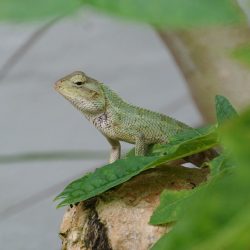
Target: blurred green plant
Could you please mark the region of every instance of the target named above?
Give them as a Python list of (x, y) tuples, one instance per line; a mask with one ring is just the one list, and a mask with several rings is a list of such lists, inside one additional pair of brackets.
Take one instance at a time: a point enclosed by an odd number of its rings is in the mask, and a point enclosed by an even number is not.
[(83, 6), (91, 6), (103, 11), (135, 20), (149, 23), (156, 26), (161, 26), (175, 28), (179, 28), (203, 26), (208, 26), (220, 24), (234, 24), (244, 21), (244, 17), (236, 3), (232, 0), (178, 0), (164, 0), (108, 0), (56, 0), (50, 1), (46, 0), (40, 1), (22, 0), (0, 0), (0, 20), (14, 20), (18, 21), (23, 20), (33, 20), (71, 13)]
[(230, 175), (223, 175), (223, 178), (216, 178), (213, 183), (203, 188), (187, 199), (179, 214), (179, 221), (171, 232), (155, 244), (152, 250), (161, 250), (165, 249), (176, 250), (188, 249), (195, 250), (206, 250), (211, 249), (216, 250), (227, 249), (231, 250), (240, 249), (248, 249), (250, 245), (249, 241), (250, 223), (250, 196), (249, 191), (250, 169), (250, 151), (249, 147), (250, 135), (250, 109), (239, 117), (234, 119), (223, 125), (219, 129), (219, 134), (221, 139), (221, 143), (227, 152), (233, 160), (230, 165), (235, 167), (230, 170)]
[(40, 19), (55, 17), (72, 13), (79, 8), (81, 4), (80, 0), (40, 0), (36, 1), (28, 0), (0, 0), (0, 20), (9, 21), (21, 21), (42, 20)]
[[(179, 221), (172, 231), (155, 244), (152, 250), (175, 249), (181, 250), (184, 249), (213, 249), (217, 250), (226, 249), (249, 249), (250, 215), (249, 211), (250, 207), (250, 195), (248, 194), (250, 174), (249, 166), (250, 164), (250, 152), (249, 148), (250, 134), (250, 109), (239, 117), (232, 119), (228, 122), (221, 125), (218, 130), (222, 145), (227, 156), (222, 154), (211, 163), (212, 169), (216, 169), (216, 176), (220, 178), (214, 178), (213, 182), (202, 186), (202, 188), (188, 199), (186, 199), (179, 210)], [(235, 116), (235, 111), (231, 105), (227, 105), (228, 117)], [(219, 175), (219, 173), (223, 173), (230, 167), (230, 175)], [(218, 111), (218, 120), (221, 120), (225, 116), (223, 111), (221, 116)], [(165, 210), (169, 205), (166, 203)], [(228, 101), (223, 101), (224, 105)], [(164, 198), (163, 202), (168, 202)], [(170, 207), (170, 212), (174, 209)], [(171, 222), (171, 217), (169, 217), (169, 222)], [(159, 212), (155, 215), (159, 216)], [(179, 197), (176, 197), (177, 202)]]
[(232, 58), (236, 59), (237, 60), (243, 64), (249, 67), (250, 67), (250, 42), (249, 44), (245, 44), (240, 46), (233, 49), (231, 53)]
[(83, 3), (86, 3), (98, 9), (106, 11), (106, 12), (118, 15), (132, 19), (149, 23), (158, 26), (162, 26), (170, 28), (181, 28), (203, 26), (208, 26), (222, 24), (233, 24), (242, 22), (244, 19), (242, 14), (235, 2), (230, 0), (188, 0), (164, 0), (166, 1), (158, 0), (83, 0)]

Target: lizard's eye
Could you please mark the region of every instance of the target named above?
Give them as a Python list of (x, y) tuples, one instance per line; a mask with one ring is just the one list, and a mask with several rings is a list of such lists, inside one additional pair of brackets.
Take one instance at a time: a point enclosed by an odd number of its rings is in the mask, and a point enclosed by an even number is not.
[(84, 84), (84, 82), (76, 81), (78, 82), (73, 83), (79, 86)]

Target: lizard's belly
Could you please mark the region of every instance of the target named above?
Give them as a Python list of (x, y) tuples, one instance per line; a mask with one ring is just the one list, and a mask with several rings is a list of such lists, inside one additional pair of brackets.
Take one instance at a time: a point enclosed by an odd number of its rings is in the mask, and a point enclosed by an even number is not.
[(115, 126), (108, 126), (104, 128), (103, 128), (101, 132), (106, 136), (115, 140), (123, 141), (128, 143), (135, 144), (135, 143), (138, 138), (142, 138), (142, 139), (146, 144), (165, 143), (166, 139), (165, 135), (163, 135), (158, 131), (151, 131), (150, 128), (143, 129), (141, 128), (122, 126), (117, 127)]
[(157, 127), (150, 124), (146, 124), (139, 126), (138, 127), (137, 121), (132, 122), (128, 123), (119, 123), (115, 121), (105, 113), (101, 114), (103, 115), (100, 115), (94, 119), (92, 121), (94, 125), (103, 135), (107, 137), (115, 140), (122, 141), (133, 144), (135, 144), (137, 138), (141, 137), (141, 135), (144, 139), (144, 142), (147, 144), (162, 143), (166, 142), (166, 138), (164, 134)]
[(131, 134), (129, 130), (122, 130), (115, 128), (117, 127), (110, 126), (110, 127), (108, 126), (104, 128), (99, 131), (103, 132), (101, 133), (108, 137), (115, 140), (122, 141), (133, 144), (135, 144), (136, 137), (132, 134)]
[(112, 139), (116, 140), (123, 141), (134, 144), (135, 142), (135, 138), (129, 133), (129, 129), (124, 129), (124, 126), (119, 126), (121, 125), (115, 122), (105, 113), (102, 114), (97, 117), (93, 118), (92, 121), (93, 125), (105, 136)]

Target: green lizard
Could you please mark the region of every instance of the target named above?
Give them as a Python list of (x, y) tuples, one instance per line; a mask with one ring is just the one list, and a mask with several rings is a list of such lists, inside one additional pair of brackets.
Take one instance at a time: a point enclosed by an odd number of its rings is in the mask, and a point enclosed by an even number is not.
[(83, 113), (88, 120), (106, 137), (111, 146), (110, 163), (120, 158), (120, 153), (121, 149), (119, 141), (124, 141), (135, 145), (135, 154), (141, 156), (145, 155), (149, 145), (159, 143), (168, 143), (169, 137), (187, 129), (192, 129), (187, 125), (163, 114), (162, 114), (138, 107), (131, 105), (124, 101), (115, 93), (105, 85), (94, 79), (89, 77), (83, 72), (77, 71), (58, 80), (55, 85), (55, 89), (75, 106), (79, 110)]

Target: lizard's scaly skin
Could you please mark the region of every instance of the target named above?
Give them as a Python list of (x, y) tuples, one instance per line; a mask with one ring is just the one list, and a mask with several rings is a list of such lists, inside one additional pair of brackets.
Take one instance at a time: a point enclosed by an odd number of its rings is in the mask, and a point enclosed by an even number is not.
[(158, 143), (167, 143), (170, 136), (177, 134), (177, 133), (186, 129), (190, 129), (190, 127), (185, 124), (165, 115), (128, 104), (124, 101), (115, 93), (105, 85), (89, 77), (85, 74), (83, 72), (77, 71), (59, 80), (55, 85), (55, 89), (74, 105), (78, 109), (83, 113), (86, 117), (108, 140), (112, 147), (110, 158), (111, 163), (120, 157), (120, 145), (119, 141), (124, 141), (130, 143), (135, 144), (135, 151), (136, 155), (145, 155), (148, 145)]

